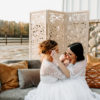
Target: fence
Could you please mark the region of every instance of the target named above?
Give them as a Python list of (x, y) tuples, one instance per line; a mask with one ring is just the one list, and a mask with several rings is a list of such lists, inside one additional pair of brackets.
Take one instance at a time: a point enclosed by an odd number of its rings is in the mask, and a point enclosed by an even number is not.
[(7, 45), (9, 43), (20, 43), (20, 44), (24, 43), (28, 43), (29, 42), (29, 38), (22, 38), (24, 37), (18, 38), (14, 38), (10, 37), (12, 38), (8, 37), (0, 37), (0, 44), (4, 44), (3, 43)]

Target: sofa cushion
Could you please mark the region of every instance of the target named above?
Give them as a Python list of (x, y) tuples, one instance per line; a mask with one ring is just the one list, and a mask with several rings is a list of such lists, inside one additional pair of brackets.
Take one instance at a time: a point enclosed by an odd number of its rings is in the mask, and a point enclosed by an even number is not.
[(40, 80), (40, 69), (18, 69), (19, 83), (20, 88), (24, 88), (22, 89), (32, 87), (34, 86), (37, 86), (39, 84)]
[(40, 69), (41, 64), (40, 60), (30, 60), (29, 59), (28, 64), (29, 69), (33, 69), (34, 67), (34, 69), (39, 68)]
[(0, 95), (0, 100), (24, 100), (25, 95), (27, 95), (27, 93), (31, 90), (36, 88), (29, 88), (25, 89), (15, 88), (16, 89), (12, 89), (5, 91), (1, 92)]
[(87, 58), (87, 62), (86, 73), (86, 79), (88, 84), (90, 88), (100, 88), (100, 58), (97, 58), (92, 56), (88, 54)]
[[(0, 94), (0, 100), (24, 100), (25, 94), (26, 96), (28, 92), (34, 89), (35, 91), (36, 88), (35, 87), (33, 88), (22, 89), (18, 88), (5, 91)], [(94, 88), (90, 89), (94, 92), (98, 93), (99, 95), (100, 93), (100, 89), (92, 89)]]
[(91, 89), (92, 91), (96, 93), (100, 94), (100, 89), (92, 88)]
[[(40, 60), (25, 60), (28, 61), (28, 68), (31, 69), (36, 68), (34, 69), (39, 68), (40, 68), (41, 64)], [(16, 63), (24, 60), (9, 60), (4, 62), (2, 62), (7, 64), (12, 63)]]
[(18, 69), (21, 69), (28, 68), (28, 62), (27, 61), (23, 61), (18, 63), (14, 63), (6, 64), (0, 63), (0, 79), (2, 87), (1, 86), (2, 90), (5, 90), (15, 88), (19, 86), (18, 77)]

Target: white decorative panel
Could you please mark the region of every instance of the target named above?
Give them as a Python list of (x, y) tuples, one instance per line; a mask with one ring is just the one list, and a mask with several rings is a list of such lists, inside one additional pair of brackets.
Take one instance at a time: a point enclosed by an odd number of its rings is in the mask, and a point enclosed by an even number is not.
[(81, 42), (83, 44), (85, 51), (85, 55), (88, 51), (88, 39), (89, 25), (88, 12), (76, 12), (72, 13), (67, 13), (67, 15), (66, 19), (67, 17), (66, 21), (67, 25), (65, 26), (66, 28), (65, 37), (66, 49), (68, 45), (74, 42)]
[(38, 50), (38, 44), (44, 40), (46, 40), (46, 11), (43, 11), (39, 12), (34, 12), (30, 14), (30, 24), (29, 28), (30, 26), (29, 30), (30, 28), (29, 35), (29, 59), (39, 59)]
[(64, 38), (64, 34), (65, 30), (64, 31), (65, 21), (65, 17), (66, 17), (65, 13), (61, 12), (53, 11), (48, 11), (47, 13), (48, 15), (47, 20), (48, 18), (47, 25), (47, 39), (52, 39), (56, 41), (57, 41), (59, 48), (60, 54), (64, 52), (65, 51), (64, 40), (65, 42)]
[(60, 51), (60, 55), (61, 54), (66, 50), (68, 45), (74, 42), (81, 42), (83, 45), (85, 49), (85, 54), (88, 50), (88, 22), (89, 24), (88, 17), (88, 12), (69, 13), (55, 11), (47, 10), (48, 11), (43, 11), (35, 12), (31, 13), (30, 20), (30, 25), (29, 42), (30, 46), (29, 50), (30, 54), (30, 59), (39, 59), (38, 50), (38, 44), (44, 40), (48, 39), (52, 39), (58, 42), (59, 47)]

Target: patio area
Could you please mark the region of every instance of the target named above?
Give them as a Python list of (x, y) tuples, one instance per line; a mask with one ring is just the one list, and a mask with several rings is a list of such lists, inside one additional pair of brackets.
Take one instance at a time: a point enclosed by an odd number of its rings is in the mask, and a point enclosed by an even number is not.
[(9, 45), (2, 44), (0, 47), (0, 62), (2, 62), (8, 60), (25, 60), (29, 59), (29, 48), (28, 43), (26, 44), (21, 44), (23, 45), (17, 44), (13, 43), (15, 44), (7, 44)]

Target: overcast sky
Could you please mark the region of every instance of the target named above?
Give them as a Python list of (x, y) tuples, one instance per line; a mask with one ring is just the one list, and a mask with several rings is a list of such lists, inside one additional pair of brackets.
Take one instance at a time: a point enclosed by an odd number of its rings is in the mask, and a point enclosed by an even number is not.
[(0, 19), (9, 20), (18, 21), (16, 22), (20, 21), (29, 22), (29, 18), (30, 12), (42, 10), (48, 9), (61, 11), (62, 9), (62, 0), (0, 0)]

